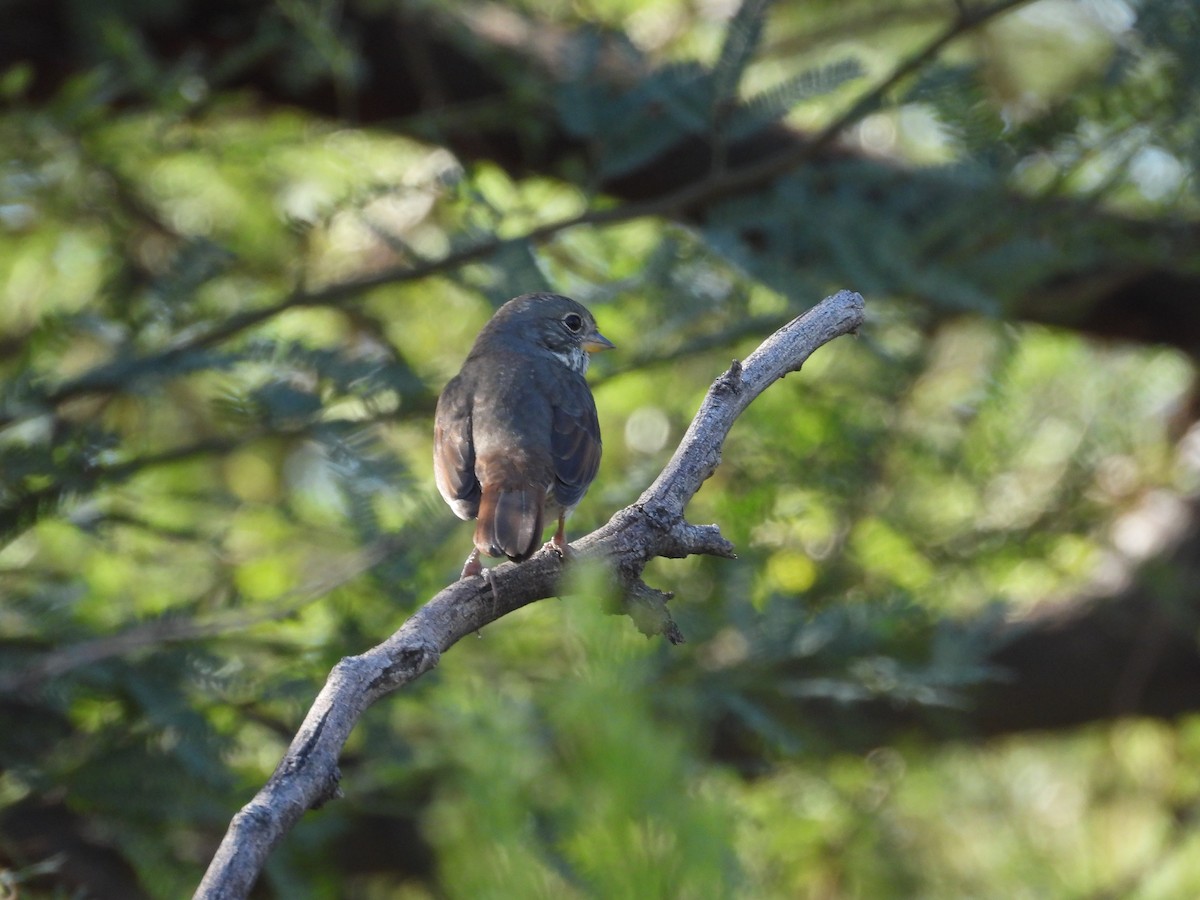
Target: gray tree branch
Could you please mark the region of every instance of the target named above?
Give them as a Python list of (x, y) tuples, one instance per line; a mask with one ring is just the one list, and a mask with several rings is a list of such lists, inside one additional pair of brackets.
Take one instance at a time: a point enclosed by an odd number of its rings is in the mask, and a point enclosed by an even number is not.
[[(306, 812), (340, 796), (338, 759), (343, 746), (362, 713), (378, 699), (415, 680), (438, 663), (442, 653), (465, 636), (534, 601), (556, 595), (562, 583), (564, 564), (555, 553), (545, 550), (524, 563), (498, 565), (487, 575), (455, 582), (422, 606), (387, 640), (359, 655), (343, 658), (331, 672), (275, 772), (255, 797), (235, 815), (194, 897), (200, 900), (231, 900), (248, 896), (269, 854)], [(860, 294), (841, 290), (771, 335), (743, 364), (737, 361), (712, 385), (681, 443), (661, 474), (635, 503), (617, 512), (607, 524), (573, 544), (571, 560), (596, 560), (614, 574), (629, 613), (644, 634), (661, 634), (676, 643), (683, 639), (665, 607), (668, 596), (641, 581), (645, 563), (657, 556), (680, 558), (694, 553), (733, 557), (733, 548), (715, 525), (697, 526), (684, 521), (685, 505), (718, 467), (725, 438), (740, 413), (771, 384), (799, 368), (816, 349), (838, 336), (855, 332), (864, 321), (864, 303)]]

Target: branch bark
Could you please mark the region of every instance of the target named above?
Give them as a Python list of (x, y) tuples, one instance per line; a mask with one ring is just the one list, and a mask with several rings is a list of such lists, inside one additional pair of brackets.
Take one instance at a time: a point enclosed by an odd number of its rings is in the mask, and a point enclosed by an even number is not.
[[(438, 664), (442, 653), (465, 636), (527, 604), (555, 595), (562, 582), (564, 564), (553, 552), (544, 551), (520, 565), (508, 563), (493, 568), (488, 575), (455, 582), (427, 602), (387, 640), (360, 655), (343, 658), (332, 671), (267, 785), (234, 817), (195, 895), (198, 900), (246, 898), (269, 855), (306, 811), (340, 796), (338, 758), (344, 743), (363, 712), (377, 700), (413, 681)], [(682, 517), (687, 503), (720, 464), (722, 444), (737, 417), (772, 383), (797, 370), (817, 348), (838, 336), (856, 332), (865, 319), (862, 296), (841, 290), (774, 333), (743, 363), (736, 361), (715, 381), (668, 465), (636, 503), (617, 512), (607, 524), (572, 545), (572, 560), (598, 560), (613, 572), (632, 618), (643, 633), (661, 634), (674, 643), (684, 640), (665, 607), (669, 596), (647, 585), (640, 577), (645, 565), (653, 557), (681, 558), (693, 553), (733, 558), (733, 548), (715, 525), (697, 526)]]

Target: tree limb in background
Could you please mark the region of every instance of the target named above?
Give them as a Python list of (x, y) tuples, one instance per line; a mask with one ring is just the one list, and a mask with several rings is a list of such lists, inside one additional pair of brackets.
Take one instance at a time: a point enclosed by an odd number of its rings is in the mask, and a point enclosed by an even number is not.
[[(382, 128), (444, 146), (465, 162), (491, 162), (516, 175), (541, 174), (570, 179), (571, 164), (584, 149), (553, 113), (555, 92), (562, 86), (564, 61), (579, 61), (578, 31), (488, 4), (474, 4), (465, 12), (434, 4), (346, 4), (339, 8), (335, 32), (359, 58), (352, 84), (316, 67), (297, 80), (294, 61), (306, 40), (265, 0), (208, 3), (180, 2), (145, 18), (125, 9), (123, 23), (158, 60), (204, 60), (200, 73), (214, 98), (247, 89), (264, 105), (300, 108), (331, 120)], [(1094, 200), (1059, 196), (1045, 200), (1006, 188), (990, 204), (1006, 228), (1059, 247), (1095, 248), (1083, 262), (1059, 252), (1011, 298), (1011, 316), (1106, 338), (1174, 346), (1194, 357), (1200, 342), (1200, 280), (1195, 269), (1200, 230), (1191, 220), (1150, 220), (1096, 207)], [(906, 214), (936, 221), (964, 204), (962, 186), (939, 167), (922, 170), (828, 144), (900, 80), (923, 72), (949, 42), (968, 35), (1021, 4), (1020, 0), (997, 0), (991, 3), (946, 5), (947, 24), (927, 43), (866, 91), (850, 113), (816, 136), (780, 123), (769, 123), (727, 146), (721, 171), (714, 176), (711, 135), (700, 133), (683, 138), (634, 169), (593, 186), (628, 205), (696, 225), (712, 220), (712, 198), (799, 168), (809, 182), (830, 196), (866, 191), (878, 199), (876, 213), (902, 234), (915, 227)], [(68, 78), (91, 71), (97, 63), (88, 19), (74, 15), (67, 0), (12, 0), (9, 29), (0, 30), (0, 71), (28, 65), (31, 100), (55, 96)], [(631, 54), (627, 40), (600, 43), (594, 80), (621, 88), (622, 78), (651, 76), (653, 63)], [(935, 290), (891, 283), (887, 288), (948, 314)], [(920, 268), (970, 257), (981, 249), (954, 245), (921, 261)], [(230, 46), (229, 34), (260, 35), (252, 58)], [(887, 206), (881, 199), (907, 193), (922, 198), (916, 212)], [(814, 263), (786, 246), (771, 252), (801, 270)], [(130, 88), (119, 100), (125, 109), (148, 105), (148, 99)], [(980, 219), (972, 212), (971, 228), (955, 229), (969, 237), (980, 234)], [(284, 306), (304, 305), (310, 298), (301, 291)], [(756, 234), (744, 229), (738, 237), (753, 249)], [(536, 139), (527, 126), (538, 122)], [(273, 315), (269, 308), (248, 316)]]
[(321, 562), (321, 576), (306, 580), (303, 585), (252, 611), (240, 608), (192, 616), (165, 616), (109, 635), (66, 643), (45, 652), (15, 669), (0, 671), (0, 695), (25, 695), (49, 681), (81, 668), (103, 661), (172, 643), (193, 641), (212, 636), (244, 631), (257, 625), (294, 616), (298, 611), (324, 597), (337, 587), (356, 578), (398, 551), (396, 537), (390, 536), (376, 540), (366, 547)]
[[(340, 795), (338, 760), (342, 747), (362, 713), (378, 699), (416, 679), (437, 664), (442, 653), (465, 636), (534, 601), (557, 595), (563, 582), (564, 566), (555, 553), (544, 551), (524, 563), (497, 565), (488, 576), (457, 581), (432, 598), (387, 640), (358, 656), (346, 657), (335, 666), (275, 772), (256, 796), (235, 816), (195, 896), (204, 900), (247, 897), (268, 856), (306, 811)], [(656, 481), (632, 505), (617, 512), (607, 524), (572, 545), (574, 560), (599, 562), (611, 572), (638, 627), (646, 634), (662, 634), (674, 643), (683, 639), (665, 607), (666, 596), (642, 582), (641, 572), (648, 561), (658, 556), (680, 558), (694, 553), (733, 557), (733, 546), (722, 537), (717, 526), (693, 526), (682, 517), (686, 505), (719, 464), (723, 442), (738, 415), (771, 384), (798, 369), (816, 349), (840, 335), (855, 333), (865, 320), (862, 296), (842, 290), (776, 332), (742, 363), (737, 361), (713, 384), (677, 450)]]
[[(875, 747), (912, 742), (978, 741), (1040, 731), (1066, 733), (1083, 726), (1135, 717), (1170, 721), (1196, 714), (1200, 700), (1200, 655), (1196, 640), (1200, 621), (1195, 585), (1200, 581), (1200, 502), (1192, 500), (1169, 512), (1173, 521), (1157, 523), (1162, 544), (1128, 575), (1128, 583), (1105, 593), (1082, 592), (1068, 599), (1055, 598), (1021, 614), (982, 611), (965, 618), (939, 620), (946, 639), (963, 648), (977, 647), (979, 655), (970, 657), (977, 677), (949, 689), (954, 701), (944, 705), (908, 702), (883, 694), (854, 701), (822, 694), (798, 695), (781, 687), (805, 675), (785, 658), (767, 659), (760, 649), (752, 662), (731, 666), (720, 692), (739, 695), (768, 710), (778, 729), (820, 735), (841, 753), (866, 753)], [(715, 709), (709, 754), (749, 776), (767, 771), (779, 757), (757, 726), (731, 709)], [(788, 601), (799, 606), (805, 599), (797, 595)]]

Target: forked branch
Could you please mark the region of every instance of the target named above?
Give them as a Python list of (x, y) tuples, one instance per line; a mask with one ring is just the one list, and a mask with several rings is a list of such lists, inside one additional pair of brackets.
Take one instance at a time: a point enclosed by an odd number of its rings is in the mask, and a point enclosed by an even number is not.
[[(194, 897), (207, 900), (247, 897), (269, 854), (306, 811), (340, 796), (338, 757), (362, 713), (378, 699), (413, 681), (438, 663), (442, 653), (465, 636), (534, 601), (556, 595), (562, 583), (564, 565), (554, 552), (544, 551), (520, 564), (507, 563), (493, 568), (489, 576), (456, 581), (427, 602), (387, 640), (359, 655), (344, 658), (335, 666), (274, 773), (263, 788), (235, 816)], [(694, 553), (733, 557), (733, 547), (714, 526), (694, 526), (682, 518), (686, 505), (719, 464), (724, 441), (737, 416), (773, 382), (798, 369), (816, 349), (839, 335), (856, 332), (864, 320), (864, 302), (859, 294), (842, 290), (775, 332), (745, 362), (736, 362), (714, 382), (670, 462), (636, 503), (617, 512), (607, 524), (572, 545), (572, 558), (598, 561), (614, 571), (630, 615), (645, 634), (662, 634), (674, 643), (683, 639), (665, 607), (668, 596), (645, 584), (640, 577), (646, 563), (656, 556), (680, 558)]]

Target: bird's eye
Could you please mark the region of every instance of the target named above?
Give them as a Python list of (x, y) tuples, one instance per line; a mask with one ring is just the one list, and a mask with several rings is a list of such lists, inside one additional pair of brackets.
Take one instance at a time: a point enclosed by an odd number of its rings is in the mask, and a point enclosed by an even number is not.
[(562, 321), (565, 327), (572, 333), (577, 333), (583, 328), (583, 320), (581, 316), (575, 313), (569, 313), (564, 317)]

